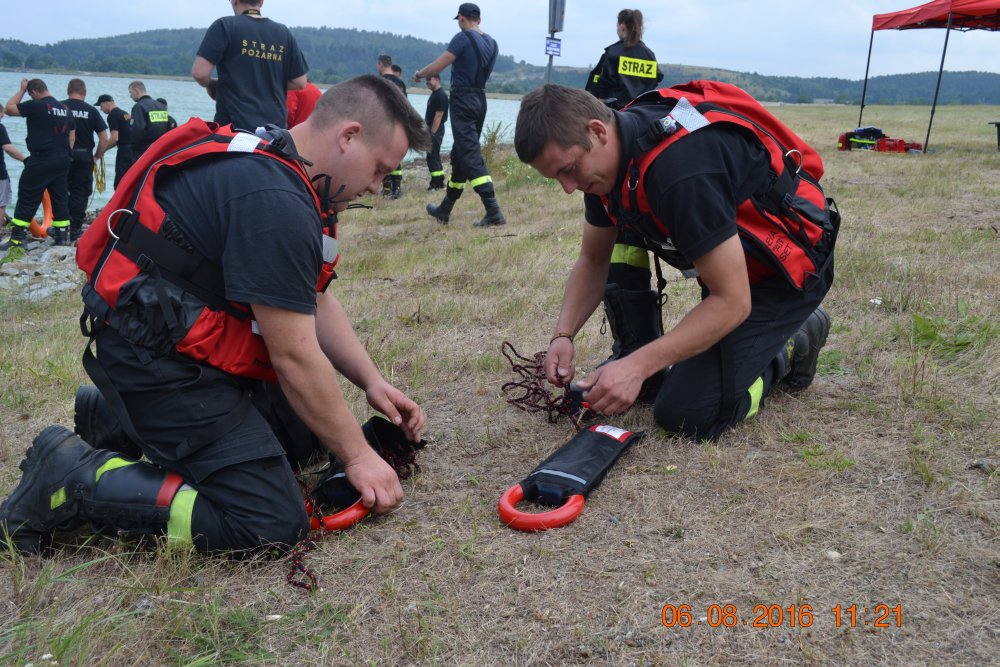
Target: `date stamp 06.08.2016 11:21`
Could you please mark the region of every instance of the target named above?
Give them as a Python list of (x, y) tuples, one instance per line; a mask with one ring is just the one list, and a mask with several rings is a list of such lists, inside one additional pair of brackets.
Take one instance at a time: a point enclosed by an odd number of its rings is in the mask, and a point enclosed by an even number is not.
[(810, 604), (772, 605), (756, 604), (750, 616), (741, 615), (735, 604), (708, 604), (703, 614), (696, 618), (691, 604), (667, 604), (662, 606), (661, 617), (662, 625), (669, 628), (684, 628), (701, 626), (730, 628), (744, 626), (754, 628), (800, 627), (805, 628), (812, 627), (818, 615), (829, 615), (835, 628), (866, 628), (885, 629), (902, 627), (902, 603), (891, 605), (883, 603), (871, 605), (852, 604), (848, 605), (837, 604), (827, 609), (815, 610)]

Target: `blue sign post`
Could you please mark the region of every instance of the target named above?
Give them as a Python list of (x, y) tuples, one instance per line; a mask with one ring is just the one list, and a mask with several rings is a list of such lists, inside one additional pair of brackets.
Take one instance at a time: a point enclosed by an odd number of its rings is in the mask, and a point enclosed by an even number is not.
[(565, 8), (566, 0), (549, 0), (549, 36), (546, 40), (545, 54), (549, 56), (546, 80), (547, 84), (551, 82), (551, 77), (553, 56), (561, 56), (561, 40), (555, 37), (555, 33), (563, 31)]

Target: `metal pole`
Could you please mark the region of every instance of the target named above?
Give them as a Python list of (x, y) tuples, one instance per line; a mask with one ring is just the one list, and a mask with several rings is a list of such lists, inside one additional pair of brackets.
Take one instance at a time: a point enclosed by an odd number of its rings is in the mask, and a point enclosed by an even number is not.
[[(550, 54), (548, 59), (548, 63), (546, 79), (547, 84), (551, 83), (551, 78), (553, 63), (553, 56), (554, 55)], [(554, 38), (555, 33), (554, 31), (550, 33), (550, 38)]]
[(865, 104), (867, 84), (869, 76), (870, 62), (871, 58), (874, 33), (874, 26), (871, 33), (868, 55), (868, 59), (866, 65), (866, 70), (861, 101), (861, 107), (859, 111), (859, 116), (858, 123), (856, 127), (861, 128), (861, 121)]
[(938, 99), (939, 93), (949, 36), (952, 23), (952, 12), (949, 11), (948, 23), (946, 29), (946, 34), (936, 86), (929, 123), (922, 153), (926, 154), (929, 143), (929, 137)]

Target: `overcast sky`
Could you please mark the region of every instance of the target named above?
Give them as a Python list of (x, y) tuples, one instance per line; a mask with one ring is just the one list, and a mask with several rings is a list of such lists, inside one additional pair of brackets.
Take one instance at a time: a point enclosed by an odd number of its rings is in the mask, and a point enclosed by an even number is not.
[[(772, 75), (821, 76), (860, 79), (864, 76), (873, 14), (895, 12), (921, 3), (916, 0), (709, 0), (682, 2), (675, 0), (645, 0), (621, 5), (601, 0), (567, 0), (561, 54), (554, 64), (583, 67), (594, 64), (605, 46), (615, 41), (615, 21), (618, 9), (637, 6), (645, 15), (645, 41), (661, 62), (712, 67)], [(107, 0), (58, 1), (43, 12), (53, 19), (42, 22), (39, 6), (27, 1), (4, 1), (0, 36), (41, 44), (73, 38), (94, 38), (161, 28), (207, 27), (214, 18), (231, 12), (229, 0), (171, 0), (167, 2)], [(445, 43), (458, 30), (453, 19), (459, 3), (451, 0), (266, 0), (262, 14), (291, 26), (340, 27), (404, 34)], [(548, 28), (548, 0), (481, 0), (482, 28), (499, 42), (503, 54), (538, 65), (548, 63), (543, 48)], [(910, 30), (875, 33), (871, 75), (938, 70), (945, 30)], [(945, 69), (1000, 72), (1000, 34), (978, 31), (960, 33), (951, 31)]]

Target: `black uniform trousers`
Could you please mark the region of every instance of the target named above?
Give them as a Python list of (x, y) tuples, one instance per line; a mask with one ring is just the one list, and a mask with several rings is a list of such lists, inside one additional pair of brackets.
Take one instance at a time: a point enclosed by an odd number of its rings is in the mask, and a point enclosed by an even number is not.
[(427, 166), (430, 173), (439, 172), (443, 171), (443, 165), (440, 154), (440, 151), (445, 131), (443, 122), (437, 132), (432, 135), (432, 145), (431, 150), (427, 152), (426, 160)]
[(69, 214), (71, 224), (75, 227), (83, 223), (86, 213), (87, 204), (93, 191), (93, 155), (89, 149), (73, 149), (72, 160), (68, 174)]
[(484, 89), (461, 87), (452, 87), (450, 116), (453, 138), (451, 157), (452, 174), (451, 181), (457, 184), (473, 180), (475, 189), (480, 194), (493, 192), (492, 182), (488, 180), (482, 184), (475, 184), (476, 179), (489, 175), (480, 147), (480, 138), (484, 124), (487, 108), (486, 96)]
[(117, 188), (122, 178), (129, 168), (135, 161), (134, 153), (131, 146), (128, 146), (119, 144), (116, 152), (115, 165), (115, 170), (114, 187)]
[(49, 190), (54, 221), (69, 221), (68, 194), (68, 174), (70, 166), (70, 159), (68, 151), (56, 151), (31, 154), (26, 160), (18, 185), (18, 196), (13, 218), (29, 223), (35, 216), (42, 201), (44, 191)]
[[(284, 448), (269, 420), (276, 420), (275, 405), (284, 399), (276, 385), (240, 378), (177, 355), (155, 356), (150, 350), (129, 343), (113, 330), (105, 327), (96, 334), (97, 360), (121, 397), (142, 443), (143, 454), (154, 464), (178, 474), (198, 492), (191, 515), (191, 531), (195, 547), (202, 552), (241, 552), (253, 555), (270, 545), (294, 546), (309, 530), (301, 489)], [(199, 442), (198, 432), (209, 429), (235, 412), (246, 413), (230, 430), (208, 442)], [(318, 442), (300, 421), (297, 429), (288, 429), (284, 432), (302, 435), (295, 458), (303, 460)], [(292, 414), (285, 401), (281, 420)]]
[[(752, 407), (759, 407), (781, 378), (776, 378), (775, 360), (778, 354), (805, 321), (819, 306), (833, 282), (833, 262), (831, 258), (827, 268), (807, 291), (796, 291), (781, 279), (771, 279), (751, 286), (752, 309), (748, 318), (721, 341), (706, 351), (669, 369), (654, 403), (654, 417), (658, 425), (668, 431), (700, 439), (714, 439), (747, 416)], [(762, 386), (757, 387), (759, 399), (755, 401), (749, 389), (762, 378)], [(731, 397), (732, 404), (726, 405), (727, 397)]]

